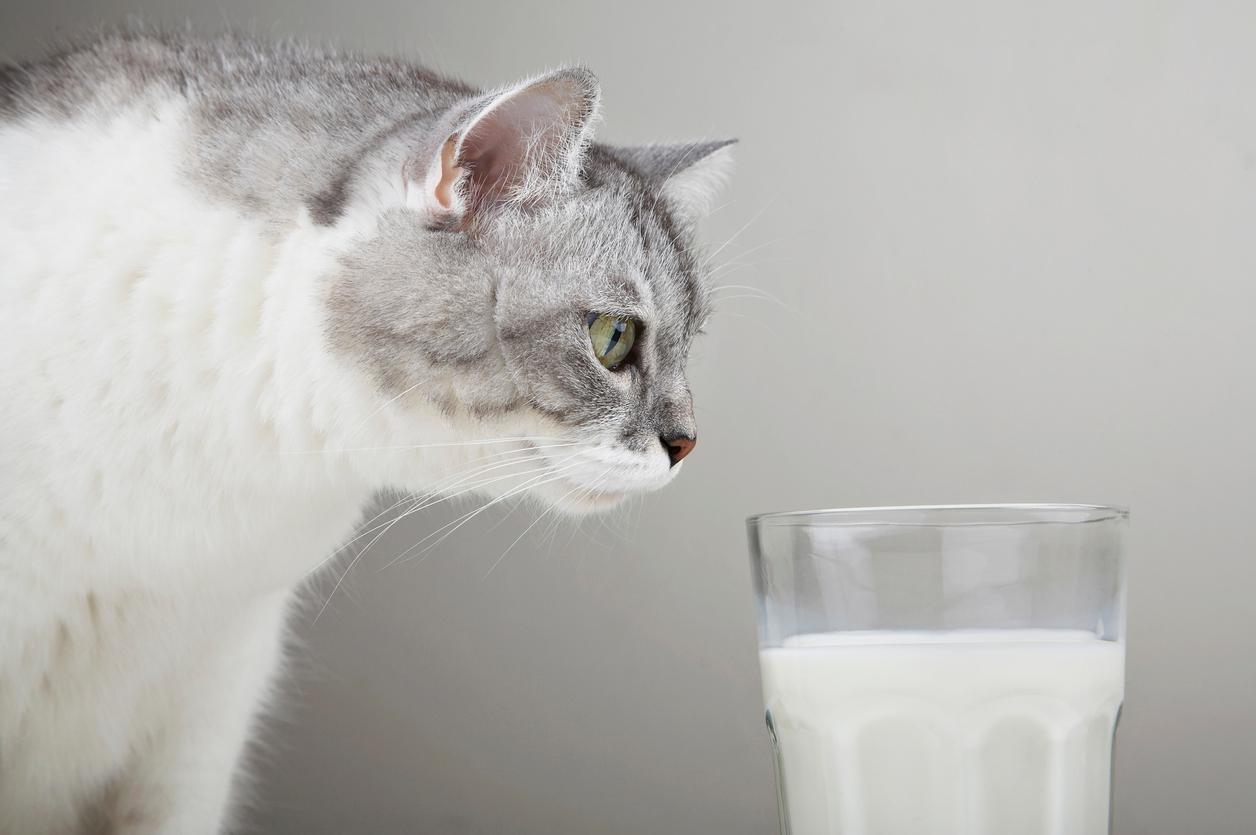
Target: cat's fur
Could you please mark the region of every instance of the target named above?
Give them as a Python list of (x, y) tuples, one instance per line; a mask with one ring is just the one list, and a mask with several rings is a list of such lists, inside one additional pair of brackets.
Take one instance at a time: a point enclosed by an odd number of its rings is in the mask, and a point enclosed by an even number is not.
[[(300, 46), (269, 46), (250, 41), (121, 33), (25, 66), (0, 68), (0, 603), (0, 833), (213, 833), (229, 825), (240, 755), (280, 660), (283, 622), (296, 585), (350, 538), (369, 499), (382, 487), (439, 495), (470, 489), (498, 498), (526, 493), (573, 512), (608, 506), (625, 494), (658, 488), (675, 474), (659, 436), (692, 436), (695, 431), (683, 364), (708, 308), (691, 230), (728, 162), (726, 143), (619, 150), (590, 143), (599, 89), (587, 70), (565, 69), (486, 94), (404, 62), (355, 58)], [(635, 316), (642, 324), (632, 361), (618, 372), (604, 369), (590, 353), (588, 312)]]

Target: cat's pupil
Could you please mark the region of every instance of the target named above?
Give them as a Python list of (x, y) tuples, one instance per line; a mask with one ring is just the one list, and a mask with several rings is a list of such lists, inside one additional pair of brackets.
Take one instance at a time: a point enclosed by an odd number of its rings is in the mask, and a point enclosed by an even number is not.
[(599, 353), (604, 355), (609, 353), (620, 340), (625, 326), (620, 322), (616, 322), (609, 336), (609, 342), (603, 346)]
[(618, 367), (628, 355), (635, 339), (636, 324), (634, 320), (605, 315), (588, 314), (588, 327), (594, 354), (605, 367), (612, 370)]

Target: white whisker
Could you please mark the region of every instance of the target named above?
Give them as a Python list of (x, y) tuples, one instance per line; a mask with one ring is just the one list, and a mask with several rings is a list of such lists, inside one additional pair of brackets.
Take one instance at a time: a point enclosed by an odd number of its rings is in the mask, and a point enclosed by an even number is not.
[[(758, 244), (735, 254), (732, 258), (723, 262), (712, 270), (708, 275), (708, 279), (729, 266), (744, 263), (746, 258), (750, 255), (780, 242), (780, 239), (772, 239)], [(783, 258), (769, 259), (773, 261), (788, 260)], [(711, 261), (705, 262), (709, 265)]]
[[(537, 468), (520, 472), (512, 472), (486, 479), (481, 477), (488, 472), (534, 460), (531, 447), (499, 454), (518, 453), (517, 457), (506, 461), (478, 467), (465, 474), (457, 474), (451, 484), (447, 478), (445, 484), (419, 497), (404, 497), (370, 519), (363, 525), (367, 525), (413, 499), (414, 505), (394, 518), (359, 533), (320, 563), (320, 568), (359, 540), (375, 532), (375, 535), (361, 551), (357, 553), (340, 576), (314, 619), (316, 623), (352, 569), (367, 553), (374, 544), (399, 522), (420, 511), (435, 505), (481, 489), (497, 482), (541, 473), (542, 477), (553, 468), (547, 464)], [(472, 485), (449, 495), (444, 495), (445, 491), (475, 479)]]
[[(536, 477), (512, 489), (482, 506), (445, 525), (421, 539), (389, 563), (382, 568), (386, 569), (397, 564), (421, 557), (436, 547), (474, 517), (494, 506), (529, 489), (539, 487), (560, 480), (563, 474), (579, 466), (581, 462), (575, 462)], [(446, 532), (442, 536), (413, 557), (410, 556), (411, 552), (442, 532)]]
[(530, 524), (524, 530), (503, 552), (484, 575), (481, 580), (486, 580), (524, 536), (530, 531), (543, 519), (559, 507), (560, 503), (579, 490), (581, 496), (595, 491), (601, 480), (615, 468), (613, 466), (608, 468), (595, 479), (591, 481), (590, 485), (578, 486), (566, 492), (562, 497), (543, 512)]
[[(493, 470), (519, 463), (526, 463), (533, 458), (529, 450), (512, 450), (518, 457), (490, 465), (472, 467), (469, 472), (456, 473), (448, 477), (427, 492), (416, 495), (407, 495), (359, 525), (357, 534), (330, 554), (314, 568), (307, 572), (306, 577), (316, 572), (359, 540), (390, 524), (391, 519), (373, 527), (368, 526), (398, 507), (408, 502), (414, 502), (415, 506), (408, 509), (403, 515), (408, 515), (481, 488), (498, 480), (497, 478), (477, 483), (452, 494), (446, 494), (447, 491)], [(518, 476), (522, 473), (509, 473), (500, 479)], [(537, 472), (533, 470), (524, 473)]]
[(401, 398), (417, 389), (424, 382), (420, 380), (386, 401), (365, 416), (346, 433), (346, 438), (351, 438), (364, 426), (373, 418), (389, 406)]
[(720, 246), (715, 250), (705, 257), (699, 267), (699, 274), (728, 246), (732, 243), (754, 223), (763, 216), (776, 200), (775, 196), (766, 201), (762, 208)]
[(756, 293), (780, 302), (779, 298), (763, 288), (755, 287), (750, 285), (734, 284), (720, 284), (710, 288), (712, 293), (717, 293), (724, 290), (735, 290)]
[[(542, 473), (537, 478), (544, 478), (551, 468), (547, 465), (543, 467), (518, 473), (510, 473), (480, 482), (454, 496), (444, 496), (437, 500), (422, 503), (410, 508), (385, 524), (377, 527), (383, 527), (352, 560), (342, 573), (315, 617), (314, 622), (318, 620), (355, 565), (362, 559), (376, 542), (386, 534), (395, 525), (414, 514), (443, 501), (447, 501), (459, 495), (481, 489), (489, 484), (512, 478), (516, 478), (536, 473)], [(512, 461), (507, 464), (522, 463), (517, 461)]]
[(399, 451), (484, 445), (515, 442), (531, 443), (533, 441), (562, 441), (564, 445), (573, 445), (585, 442), (561, 438), (542, 436), (510, 436), (494, 439), (473, 440), (384, 446), (329, 449), (297, 450), (281, 451), (280, 455), (298, 455), (386, 451)]

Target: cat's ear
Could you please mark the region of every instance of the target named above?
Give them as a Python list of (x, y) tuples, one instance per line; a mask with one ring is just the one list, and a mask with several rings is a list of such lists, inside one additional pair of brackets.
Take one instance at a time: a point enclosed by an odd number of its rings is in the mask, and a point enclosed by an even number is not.
[(536, 78), (475, 101), (454, 115), (455, 125), (446, 125), (438, 135), (440, 143), (407, 167), (407, 204), (434, 217), (457, 218), (498, 205), (537, 201), (562, 192), (575, 183), (596, 115), (600, 91), (595, 75), (582, 68), (567, 68)]
[(731, 175), (733, 163), (732, 146), (737, 141), (732, 139), (695, 143), (639, 146), (613, 149), (613, 153), (640, 174), (659, 191), (683, 220), (693, 222), (709, 213), (719, 192)]

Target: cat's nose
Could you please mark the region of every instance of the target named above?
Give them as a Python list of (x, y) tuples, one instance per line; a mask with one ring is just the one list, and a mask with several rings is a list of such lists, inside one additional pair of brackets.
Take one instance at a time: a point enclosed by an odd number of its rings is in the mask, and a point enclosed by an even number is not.
[(668, 436), (660, 434), (660, 439), (670, 458), (670, 462), (673, 467), (691, 452), (696, 445), (696, 437), (681, 435)]

